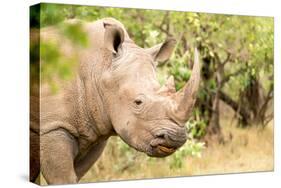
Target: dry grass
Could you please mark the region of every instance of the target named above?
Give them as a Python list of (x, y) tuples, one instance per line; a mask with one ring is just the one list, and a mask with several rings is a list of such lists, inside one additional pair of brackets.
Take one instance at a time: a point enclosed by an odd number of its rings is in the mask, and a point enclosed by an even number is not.
[(174, 157), (172, 156), (162, 159), (153, 159), (149, 158), (144, 154), (132, 151), (132, 155), (126, 156), (116, 145), (116, 138), (111, 139), (100, 159), (81, 180), (83, 182), (132, 179), (152, 178), (178, 176), (186, 176), (212, 174), (232, 173), (243, 172), (268, 171), (272, 171), (274, 166), (273, 161), (273, 126), (272, 124), (262, 130), (254, 127), (252, 128), (243, 129), (237, 128), (224, 122), (223, 133), (227, 141), (225, 144), (215, 144), (203, 150), (201, 158), (195, 157), (187, 157), (182, 159), (184, 165), (180, 168), (171, 168), (170, 164)]
[(228, 173), (248, 172), (261, 171), (272, 171), (274, 166), (273, 161), (273, 127), (272, 125), (262, 130), (256, 128), (240, 129), (233, 127), (225, 127), (223, 131), (225, 136), (227, 137), (231, 134), (233, 138), (223, 145), (213, 145), (204, 151), (201, 159), (197, 158), (190, 158), (186, 159), (186, 163), (189, 164), (187, 169), (184, 171), (189, 175), (215, 174)]
[[(117, 144), (118, 138), (111, 138), (104, 152), (97, 162), (79, 182), (90, 182), (132, 179), (155, 178), (165, 177), (186, 176), (230, 173), (249, 172), (264, 171), (272, 171), (274, 167), (273, 152), (273, 126), (272, 124), (262, 130), (254, 127), (245, 129), (236, 128), (235, 126), (227, 125), (226, 123), (222, 130), (225, 138), (227, 140), (225, 144), (213, 144), (203, 150), (201, 158), (197, 157), (189, 157), (183, 158), (183, 166), (180, 168), (171, 168), (170, 164), (173, 159), (174, 155), (164, 158), (150, 158), (143, 154), (127, 148), (127, 152)], [(42, 185), (46, 185), (45, 181), (41, 176), (40, 180)]]

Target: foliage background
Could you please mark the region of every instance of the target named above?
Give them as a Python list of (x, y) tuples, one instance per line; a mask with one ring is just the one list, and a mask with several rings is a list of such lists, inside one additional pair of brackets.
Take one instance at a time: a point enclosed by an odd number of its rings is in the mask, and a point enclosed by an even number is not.
[[(173, 55), (170, 60), (159, 68), (158, 75), (160, 83), (164, 83), (169, 75), (174, 75), (177, 89), (181, 88), (189, 78), (192, 65), (192, 59), (194, 46), (199, 49), (202, 62), (202, 80), (196, 106), (191, 119), (187, 124), (190, 140), (178, 151), (170, 157), (159, 159), (150, 158), (130, 148), (118, 138), (111, 139), (104, 153), (95, 166), (83, 177), (82, 181), (105, 180), (117, 179), (163, 177), (179, 175), (198, 175), (212, 173), (273, 170), (273, 87), (274, 83), (273, 76), (273, 18), (265, 17), (242, 16), (149, 10), (112, 8), (50, 4), (40, 4), (40, 17), (36, 10), (31, 12), (31, 28), (35, 30), (39, 22), (40, 28), (57, 27), (61, 33), (72, 41), (71, 45), (86, 48), (88, 42), (80, 25), (66, 25), (63, 21), (73, 19), (80, 19), (86, 21), (93, 21), (106, 17), (113, 17), (121, 21), (126, 27), (131, 38), (140, 46), (146, 48), (162, 42), (168, 37), (175, 37), (178, 42)], [(42, 60), (40, 71), (43, 85), (48, 85), (54, 95), (59, 91), (59, 87), (56, 83), (57, 79), (64, 80), (71, 80), (78, 59), (75, 55), (67, 57), (63, 56), (60, 52), (58, 44), (48, 41), (41, 41), (40, 46), (36, 41), (31, 43), (31, 63), (36, 64), (36, 52), (39, 48)], [(38, 69), (34, 68), (34, 73)]]

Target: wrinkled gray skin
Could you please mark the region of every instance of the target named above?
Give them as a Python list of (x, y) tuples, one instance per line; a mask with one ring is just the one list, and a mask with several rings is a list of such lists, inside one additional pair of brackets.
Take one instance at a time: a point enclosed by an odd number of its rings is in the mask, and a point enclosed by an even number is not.
[[(49, 96), (41, 99), (40, 131), (37, 124), (31, 122), (31, 153), (37, 153), (33, 149), (32, 144), (36, 145), (36, 135), (40, 134), (40, 154), (41, 170), (37, 164), (31, 168), (31, 180), (35, 180), (40, 170), (48, 184), (57, 184), (76, 183), (96, 161), (105, 147), (107, 139), (113, 135), (118, 135), (130, 146), (153, 157), (164, 157), (170, 155), (178, 148), (184, 144), (187, 138), (184, 124), (187, 120), (194, 104), (199, 85), (200, 69), (197, 51), (195, 51), (195, 59), (191, 79), (179, 92), (175, 92), (173, 77), (169, 78), (164, 86), (160, 87), (156, 77), (156, 70), (157, 62), (162, 62), (168, 59), (172, 52), (176, 42), (172, 39), (168, 39), (163, 43), (148, 49), (144, 49), (136, 45), (129, 37), (123, 25), (118, 21), (112, 18), (107, 18), (91, 23), (82, 23), (90, 40), (90, 46), (85, 49), (79, 49), (79, 58), (80, 62), (76, 79), (57, 96)], [(46, 30), (42, 35), (53, 35)], [(34, 154), (33, 161), (37, 160)], [(59, 37), (54, 35), (51, 37)]]

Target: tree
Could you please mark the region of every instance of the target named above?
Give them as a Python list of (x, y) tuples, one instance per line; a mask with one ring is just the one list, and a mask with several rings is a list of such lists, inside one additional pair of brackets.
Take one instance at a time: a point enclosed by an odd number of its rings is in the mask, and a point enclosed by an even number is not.
[[(239, 126), (244, 127), (255, 125), (266, 126), (273, 117), (272, 103), (273, 99), (273, 19), (265, 17), (237, 16), (213, 14), (160, 11), (135, 9), (103, 8), (88, 6), (82, 6), (41, 4), (40, 24), (41, 28), (56, 25), (76, 45), (86, 45), (87, 41), (78, 25), (71, 27), (65, 25), (61, 26), (62, 21), (70, 19), (78, 19), (90, 21), (105, 17), (114, 17), (122, 22), (126, 27), (130, 35), (138, 45), (146, 48), (161, 42), (168, 37), (175, 37), (178, 42), (173, 56), (169, 62), (161, 66), (159, 79), (162, 84), (170, 73), (175, 77), (177, 89), (181, 88), (189, 79), (192, 66), (192, 59), (194, 46), (199, 49), (202, 62), (202, 80), (197, 102), (191, 121), (194, 121), (196, 125), (193, 129), (194, 137), (203, 138), (207, 141), (215, 140), (223, 143), (224, 139), (221, 133), (222, 124), (220, 124), (221, 116), (220, 104), (222, 101), (233, 109)], [(42, 56), (48, 58), (48, 69), (43, 67), (42, 73), (47, 82), (51, 83), (56, 74), (65, 79), (71, 71), (72, 62), (76, 59), (65, 59), (52, 44), (41, 43)]]

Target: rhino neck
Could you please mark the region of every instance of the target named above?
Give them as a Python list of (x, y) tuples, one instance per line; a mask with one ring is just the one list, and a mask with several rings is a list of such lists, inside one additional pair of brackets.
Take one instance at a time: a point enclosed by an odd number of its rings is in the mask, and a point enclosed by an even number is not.
[[(98, 137), (108, 137), (115, 134), (113, 127), (106, 108), (104, 100), (104, 96), (100, 87), (100, 76), (104, 70), (106, 65), (104, 62), (106, 61), (104, 58), (103, 56), (97, 56), (94, 54), (101, 54), (101, 52), (94, 53), (92, 50), (90, 54), (84, 54), (84, 57), (87, 57), (83, 63), (81, 64), (80, 71), (77, 81), (79, 90), (78, 92), (85, 96), (83, 97), (86, 114), (88, 121), (91, 122), (92, 126)], [(103, 58), (99, 59), (99, 57), (103, 57)]]

